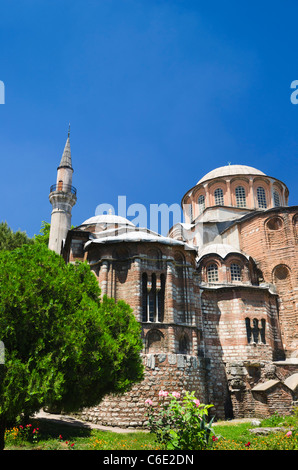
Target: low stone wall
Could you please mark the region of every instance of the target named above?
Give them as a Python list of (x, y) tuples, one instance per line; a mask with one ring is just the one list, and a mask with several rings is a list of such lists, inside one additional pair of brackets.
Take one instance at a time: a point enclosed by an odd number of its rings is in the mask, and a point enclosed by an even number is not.
[(227, 365), (227, 376), (234, 416), (238, 418), (249, 417), (267, 417), (276, 412), (282, 415), (291, 414), (297, 406), (297, 398), (298, 390), (293, 390), (286, 385), (286, 379), (298, 373), (298, 361), (293, 363), (285, 361), (278, 361), (274, 362), (266, 361), (257, 362), (243, 361), (238, 361)]
[(207, 397), (204, 360), (194, 356), (175, 354), (157, 353), (155, 354), (144, 354), (143, 359), (145, 367), (145, 377), (143, 381), (132, 388), (131, 391), (122, 395), (111, 395), (107, 397), (97, 406), (92, 408), (85, 409), (79, 414), (75, 415), (81, 419), (106, 426), (133, 427), (137, 428), (146, 426), (146, 409), (145, 400), (150, 397), (155, 407), (163, 400), (159, 396), (159, 390), (166, 390), (170, 392), (177, 391), (181, 393), (185, 391), (194, 391), (198, 399), (202, 402), (207, 403)]

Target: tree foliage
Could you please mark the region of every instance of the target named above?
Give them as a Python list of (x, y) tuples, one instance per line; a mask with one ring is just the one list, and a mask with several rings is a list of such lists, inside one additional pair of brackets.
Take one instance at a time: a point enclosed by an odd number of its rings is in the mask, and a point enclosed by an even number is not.
[(8, 250), (10, 251), (25, 244), (32, 244), (33, 240), (28, 237), (26, 233), (19, 230), (15, 232), (8, 226), (7, 222), (0, 222), (0, 251), (4, 250)]
[(42, 220), (41, 230), (40, 228), (40, 233), (35, 235), (34, 238), (35, 242), (41, 243), (47, 246), (48, 246), (49, 242), (50, 230), (50, 223), (43, 221)]
[(143, 368), (140, 356), (142, 345), (139, 325), (133, 316), (131, 308), (122, 301), (117, 303), (106, 297), (100, 301), (100, 290), (96, 278), (86, 263), (70, 264), (66, 265), (61, 257), (52, 252), (42, 243), (26, 244), (10, 252), (4, 251), (0, 252), (0, 337), (5, 347), (5, 363), (0, 366), (0, 437), (7, 422), (12, 421), (22, 414), (29, 415), (46, 406), (57, 407), (67, 412), (78, 410), (86, 406), (95, 406), (107, 393), (121, 393), (127, 391), (135, 383), (143, 379)]

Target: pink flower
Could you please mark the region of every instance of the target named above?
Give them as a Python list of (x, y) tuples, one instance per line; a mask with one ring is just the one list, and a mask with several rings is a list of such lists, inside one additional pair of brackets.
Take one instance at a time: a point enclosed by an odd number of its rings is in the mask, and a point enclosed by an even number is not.
[(147, 404), (151, 406), (153, 405), (153, 403), (151, 399), (146, 399), (145, 404)]
[(159, 396), (163, 396), (164, 397), (168, 396), (168, 392), (166, 391), (161, 390), (160, 392), (159, 390)]
[(292, 435), (292, 431), (288, 431), (286, 434), (287, 437), (290, 437)]
[(172, 396), (176, 398), (180, 398), (180, 396), (181, 396), (179, 392), (174, 392), (176, 391), (172, 392)]
[(193, 400), (193, 401), (198, 408), (200, 405), (200, 401), (197, 399)]

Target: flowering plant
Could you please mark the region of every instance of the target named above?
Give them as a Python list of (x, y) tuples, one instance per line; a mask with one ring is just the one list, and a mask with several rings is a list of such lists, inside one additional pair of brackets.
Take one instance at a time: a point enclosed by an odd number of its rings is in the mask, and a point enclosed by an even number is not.
[(150, 432), (155, 434), (158, 444), (165, 449), (194, 450), (201, 450), (207, 448), (210, 435), (213, 432), (211, 426), (214, 418), (207, 424), (208, 409), (214, 405), (204, 405), (194, 396), (194, 392), (190, 393), (186, 392), (183, 398), (180, 401), (180, 392), (174, 392), (171, 393), (161, 390), (158, 395), (163, 398), (168, 398), (160, 404), (158, 410), (155, 411), (151, 400), (145, 400), (148, 407), (147, 411), (147, 415)]

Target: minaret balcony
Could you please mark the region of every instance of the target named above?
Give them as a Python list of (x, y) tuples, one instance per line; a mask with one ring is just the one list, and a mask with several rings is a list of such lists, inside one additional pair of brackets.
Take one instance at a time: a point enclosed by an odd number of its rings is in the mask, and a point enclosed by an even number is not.
[(77, 191), (76, 188), (70, 185), (66, 184), (62, 182), (57, 183), (59, 184), (55, 184), (50, 187), (50, 191), (51, 193), (56, 191), (58, 192), (71, 193), (76, 196)]

